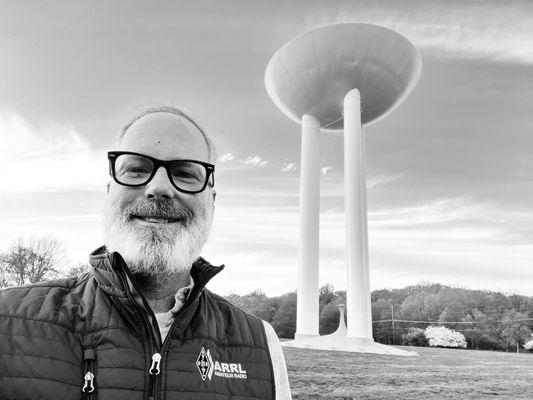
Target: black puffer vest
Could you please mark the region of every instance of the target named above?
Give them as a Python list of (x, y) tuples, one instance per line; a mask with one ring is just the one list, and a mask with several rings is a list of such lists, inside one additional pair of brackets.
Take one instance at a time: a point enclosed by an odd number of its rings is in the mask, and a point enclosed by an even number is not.
[(133, 400), (150, 399), (183, 400), (275, 399), (275, 391), (272, 364), (262, 321), (246, 313), (204, 288), (205, 284), (223, 268), (210, 266), (203, 258), (194, 263), (191, 274), (195, 283), (187, 301), (180, 310), (163, 344), (155, 317), (142, 295), (136, 288), (128, 268), (118, 253), (108, 253), (101, 247), (90, 256), (95, 272), (80, 277), (6, 289), (0, 293), (0, 400), (41, 399), (102, 399), (106, 400), (121, 399)]

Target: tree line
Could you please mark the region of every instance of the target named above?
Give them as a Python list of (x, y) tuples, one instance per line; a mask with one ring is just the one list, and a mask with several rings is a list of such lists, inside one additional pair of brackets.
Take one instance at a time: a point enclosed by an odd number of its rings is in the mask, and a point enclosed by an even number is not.
[[(518, 351), (531, 337), (533, 330), (533, 297), (517, 295), (507, 295), (497, 292), (449, 287), (441, 284), (426, 283), (399, 289), (385, 289), (373, 291), (371, 297), (374, 341), (390, 345), (413, 344), (413, 335), (430, 326), (443, 326), (461, 333), (465, 336), (468, 348), (489, 350)], [(25, 241), (20, 238), (4, 251), (0, 251), (0, 287), (38, 282), (47, 279), (78, 275), (91, 269), (87, 264), (75, 265), (66, 270), (61, 263), (63, 247), (57, 240), (44, 237)], [(256, 290), (246, 295), (231, 294), (225, 297), (240, 308), (269, 322), (280, 338), (294, 338), (296, 327), (296, 291), (279, 296), (269, 297), (261, 290)], [(330, 334), (337, 329), (339, 321), (339, 304), (346, 304), (346, 291), (335, 291), (332, 285), (328, 284), (319, 289), (319, 334)]]
[[(519, 351), (525, 342), (531, 339), (533, 328), (533, 297), (510, 295), (484, 290), (472, 290), (431, 283), (426, 283), (399, 289), (385, 289), (372, 291), (371, 299), (374, 340), (380, 343), (393, 345), (410, 344), (408, 332), (414, 328), (424, 329), (429, 326), (444, 326), (461, 333), (465, 336), (468, 348), (475, 349), (511, 351)], [(271, 323), (280, 337), (293, 338), (296, 330), (296, 291), (275, 297), (267, 297), (264, 292), (257, 290), (249, 294), (242, 296), (234, 294), (227, 296), (229, 300), (243, 309)], [(339, 322), (338, 304), (346, 304), (346, 291), (335, 291), (332, 285), (326, 285), (319, 289), (319, 331), (321, 335), (335, 332)]]

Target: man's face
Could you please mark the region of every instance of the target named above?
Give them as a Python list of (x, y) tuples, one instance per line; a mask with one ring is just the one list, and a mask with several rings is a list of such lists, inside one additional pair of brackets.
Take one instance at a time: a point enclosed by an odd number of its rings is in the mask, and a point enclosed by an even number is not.
[[(160, 167), (150, 182), (140, 187), (126, 187), (110, 181), (104, 218), (105, 242), (109, 251), (117, 251), (123, 256), (134, 271), (154, 275), (162, 280), (168, 272), (187, 270), (199, 255), (201, 248), (207, 239), (212, 220), (214, 204), (214, 190), (209, 186), (202, 192), (194, 194), (183, 193), (173, 187), (164, 168)], [(204, 138), (194, 125), (184, 118), (170, 113), (160, 112), (146, 115), (138, 120), (128, 129), (121, 142), (118, 150), (136, 152), (162, 160), (188, 159), (209, 162), (209, 152)]]

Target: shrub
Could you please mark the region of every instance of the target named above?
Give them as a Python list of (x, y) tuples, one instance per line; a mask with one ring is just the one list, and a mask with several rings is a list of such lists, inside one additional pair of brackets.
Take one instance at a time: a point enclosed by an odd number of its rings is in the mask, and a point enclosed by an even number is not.
[(428, 326), (425, 330), (425, 335), (429, 342), (429, 346), (440, 347), (462, 348), (466, 348), (467, 345), (466, 340), (463, 334), (459, 332), (450, 329), (443, 326)]
[(404, 345), (425, 347), (428, 346), (428, 341), (425, 334), (425, 330), (420, 328), (411, 327), (406, 334), (402, 335), (403, 343)]
[(533, 351), (533, 333), (531, 336), (531, 340), (525, 343), (523, 347), (526, 349), (524, 350)]

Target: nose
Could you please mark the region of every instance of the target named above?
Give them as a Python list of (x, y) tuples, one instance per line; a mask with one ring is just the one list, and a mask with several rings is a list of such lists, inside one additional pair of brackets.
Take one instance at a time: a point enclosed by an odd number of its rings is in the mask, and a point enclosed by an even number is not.
[(145, 192), (146, 197), (151, 198), (162, 197), (170, 199), (175, 196), (175, 189), (169, 180), (168, 175), (164, 167), (159, 167), (154, 176), (146, 185)]

